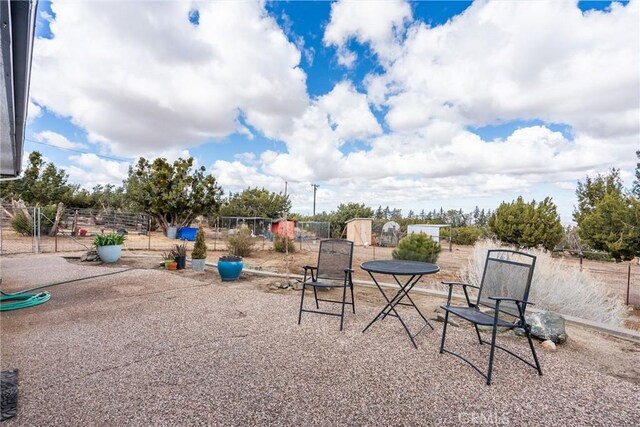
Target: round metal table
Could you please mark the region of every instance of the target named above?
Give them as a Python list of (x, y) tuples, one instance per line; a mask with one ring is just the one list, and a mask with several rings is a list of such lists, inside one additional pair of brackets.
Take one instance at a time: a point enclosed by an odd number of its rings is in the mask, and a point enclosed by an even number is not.
[[(364, 328), (363, 333), (374, 323), (389, 316), (398, 318), (412, 342), (415, 348), (418, 348), (414, 338), (428, 325), (433, 331), (433, 326), (420, 311), (409, 295), (410, 291), (423, 276), (429, 274), (434, 274), (440, 271), (440, 268), (434, 264), (416, 261), (396, 260), (380, 260), (364, 262), (361, 266), (363, 270), (367, 271), (374, 282), (387, 302), (386, 306), (382, 309), (372, 321)], [(402, 318), (396, 309), (397, 305), (409, 306), (414, 308), (423, 320), (425, 324), (416, 334), (412, 334)], [(386, 294), (376, 278), (374, 274), (391, 275), (399, 287), (398, 292), (391, 298)], [(404, 281), (400, 281), (399, 276), (409, 276)], [(410, 302), (402, 302), (405, 298)]]

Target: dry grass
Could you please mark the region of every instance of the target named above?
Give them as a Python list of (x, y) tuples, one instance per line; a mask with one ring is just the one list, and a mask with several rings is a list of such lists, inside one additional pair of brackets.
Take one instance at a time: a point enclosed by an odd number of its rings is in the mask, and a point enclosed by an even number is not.
[[(536, 304), (537, 308), (545, 309), (563, 314), (617, 326), (621, 324), (628, 310), (626, 306), (616, 297), (608, 293), (605, 285), (587, 272), (568, 266), (564, 260), (551, 257), (551, 253), (540, 250), (530, 249), (525, 251), (537, 257), (529, 299)], [(464, 277), (471, 283), (479, 283), (481, 278), (487, 251), (498, 246), (496, 242), (489, 240), (484, 240), (476, 243)]]

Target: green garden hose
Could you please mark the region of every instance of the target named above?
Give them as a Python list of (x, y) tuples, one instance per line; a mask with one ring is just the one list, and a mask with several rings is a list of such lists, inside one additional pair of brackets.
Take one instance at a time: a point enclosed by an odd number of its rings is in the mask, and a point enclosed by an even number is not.
[(22, 291), (10, 294), (0, 291), (0, 311), (6, 311), (20, 309), (30, 307), (41, 304), (48, 301), (51, 297), (49, 292), (44, 291), (36, 294), (28, 292), (48, 287), (80, 281), (117, 274), (136, 269), (138, 268), (128, 268), (126, 269), (85, 277), (57, 282), (26, 289)]
[(44, 291), (36, 294), (26, 293), (22, 293), (3, 296), (0, 296), (0, 311), (4, 311), (15, 310), (30, 307), (41, 304), (49, 300), (50, 296), (49, 292)]

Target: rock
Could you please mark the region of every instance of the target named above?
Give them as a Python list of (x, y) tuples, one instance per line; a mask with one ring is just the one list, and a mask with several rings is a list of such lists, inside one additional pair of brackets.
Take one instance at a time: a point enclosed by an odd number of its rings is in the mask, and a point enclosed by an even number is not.
[(85, 262), (89, 262), (98, 261), (99, 257), (96, 251), (94, 249), (93, 251), (89, 251), (80, 256), (80, 261)]
[[(438, 311), (435, 320), (439, 322), (444, 322), (445, 320), (445, 316), (443, 313), (439, 312)], [(450, 315), (448, 322), (451, 326), (458, 327), (460, 326), (458, 322), (455, 320), (451, 318), (451, 316)]]
[(552, 351), (556, 351), (557, 348), (555, 343), (551, 340), (546, 340), (542, 342), (541, 347), (542, 347), (547, 350)]
[(302, 290), (303, 287), (301, 282), (297, 280), (291, 280), (290, 283), (292, 289), (297, 290)]
[[(531, 335), (542, 340), (550, 340), (554, 343), (559, 344), (565, 343), (568, 337), (565, 328), (565, 321), (563, 317), (557, 314), (549, 312), (536, 312), (534, 313), (530, 313), (525, 316), (525, 319), (531, 327)], [(520, 328), (516, 328), (514, 331), (518, 336), (524, 336), (524, 330)]]

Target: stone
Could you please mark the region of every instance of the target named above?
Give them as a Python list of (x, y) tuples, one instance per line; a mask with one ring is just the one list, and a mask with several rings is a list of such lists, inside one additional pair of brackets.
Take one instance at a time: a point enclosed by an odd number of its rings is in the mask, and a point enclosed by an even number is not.
[(291, 288), (295, 290), (302, 290), (303, 286), (302, 287), (302, 282), (297, 280), (291, 280), (290, 283)]
[(552, 351), (556, 351), (557, 348), (555, 343), (551, 340), (546, 340), (541, 343), (541, 347), (542, 347), (547, 350)]
[(80, 261), (85, 262), (91, 262), (99, 260), (99, 256), (95, 250), (91, 251), (89, 251), (81, 255), (80, 260)]
[[(565, 320), (562, 316), (555, 313), (544, 311), (546, 312), (540, 312), (528, 313), (525, 317), (526, 322), (531, 326), (531, 335), (542, 340), (550, 340), (556, 344), (563, 344), (568, 338), (565, 328)], [(517, 328), (513, 331), (519, 336), (524, 336), (524, 330), (520, 328)]]

